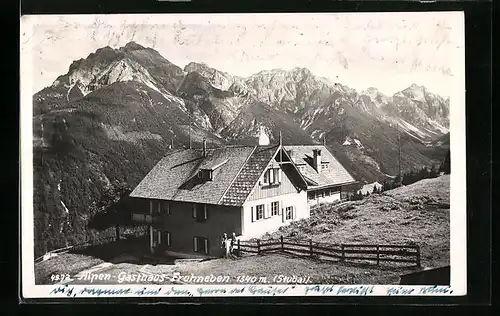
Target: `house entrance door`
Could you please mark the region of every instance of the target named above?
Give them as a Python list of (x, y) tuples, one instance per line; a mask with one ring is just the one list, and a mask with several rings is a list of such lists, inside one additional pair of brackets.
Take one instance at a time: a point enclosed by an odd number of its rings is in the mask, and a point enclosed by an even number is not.
[(152, 249), (155, 251), (159, 249), (161, 245), (161, 231), (155, 228), (152, 228), (151, 231), (151, 235)]

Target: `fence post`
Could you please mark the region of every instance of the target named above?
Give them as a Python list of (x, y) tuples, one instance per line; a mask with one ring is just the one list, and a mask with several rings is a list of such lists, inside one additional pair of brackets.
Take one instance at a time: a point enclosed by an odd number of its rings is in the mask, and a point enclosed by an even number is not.
[(421, 259), (420, 246), (417, 245), (416, 251), (417, 249), (416, 258), (416, 263), (418, 268), (422, 267), (421, 266)]
[(260, 241), (258, 238), (257, 243), (257, 253), (259, 256), (260, 252)]
[(341, 261), (344, 262), (345, 260), (345, 255), (344, 246), (342, 243), (341, 248)]
[(377, 266), (381, 265), (380, 264), (380, 256), (379, 249), (379, 245), (377, 245)]
[(314, 255), (313, 250), (312, 239), (309, 239), (310, 252), (310, 256), (313, 257), (313, 253)]
[(281, 251), (284, 252), (284, 240), (282, 234), (280, 237), (281, 247)]

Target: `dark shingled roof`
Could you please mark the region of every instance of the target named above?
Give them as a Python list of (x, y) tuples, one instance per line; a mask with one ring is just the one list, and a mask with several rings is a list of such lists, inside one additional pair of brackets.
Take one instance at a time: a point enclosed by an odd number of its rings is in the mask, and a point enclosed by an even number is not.
[(243, 204), (260, 177), (271, 160), (277, 152), (279, 145), (274, 146), (261, 146), (257, 147), (248, 160), (222, 199), (221, 204), (238, 206)]
[[(304, 171), (302, 171), (302, 175), (308, 180), (314, 181), (318, 185), (310, 185), (308, 189), (312, 189), (322, 187), (350, 183), (355, 182), (355, 180), (350, 174), (327, 149), (325, 146), (319, 145), (299, 145), (295, 146), (284, 146), (286, 151), (291, 151), (290, 156), (291, 154), (292, 159), (297, 165), (304, 166)], [(329, 168), (318, 172), (312, 167), (313, 149), (321, 149), (321, 160), (329, 163)]]
[[(278, 152), (280, 145), (270, 145), (268, 146), (231, 146), (213, 149), (207, 149), (207, 154), (204, 158), (201, 149), (184, 149), (175, 151), (161, 159), (132, 192), (130, 197), (189, 202), (235, 206), (240, 206), (244, 203), (266, 168)], [(306, 183), (293, 164), (285, 164), (283, 168), (285, 172), (301, 189), (306, 189)], [(201, 169), (213, 169), (213, 181), (200, 180), (197, 175)], [(285, 160), (290, 159), (283, 150)]]
[[(191, 202), (213, 204), (219, 204), (224, 194), (231, 185), (236, 177), (255, 148), (254, 146), (249, 147), (238, 146), (213, 149), (207, 149), (207, 156), (203, 157), (201, 149), (184, 149), (176, 151), (162, 158), (157, 164), (146, 176), (133, 191), (129, 196), (133, 197)], [(210, 168), (215, 166), (226, 161), (226, 162), (213, 171), (213, 175), (214, 181), (203, 181), (197, 178), (198, 171), (203, 168)]]

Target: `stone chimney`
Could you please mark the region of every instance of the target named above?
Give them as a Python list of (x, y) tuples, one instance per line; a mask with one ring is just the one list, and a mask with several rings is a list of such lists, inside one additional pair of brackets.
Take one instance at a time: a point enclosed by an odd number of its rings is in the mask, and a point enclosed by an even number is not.
[(203, 157), (206, 157), (207, 155), (206, 141), (204, 138), (203, 143)]
[(316, 170), (318, 173), (321, 169), (321, 149), (313, 149), (313, 166)]
[(268, 136), (265, 131), (263, 126), (261, 126), (260, 129), (259, 142), (257, 143), (261, 146), (265, 146), (269, 145), (270, 141)]

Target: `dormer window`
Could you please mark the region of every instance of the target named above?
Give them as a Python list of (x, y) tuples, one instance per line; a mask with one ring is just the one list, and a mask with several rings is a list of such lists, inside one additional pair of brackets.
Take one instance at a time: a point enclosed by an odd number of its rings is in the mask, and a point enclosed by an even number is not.
[(263, 184), (266, 185), (276, 185), (280, 183), (281, 183), (281, 169), (279, 168), (270, 168), (264, 172)]
[(213, 181), (213, 170), (209, 169), (200, 169), (198, 173), (198, 178), (199, 178), (205, 181)]

